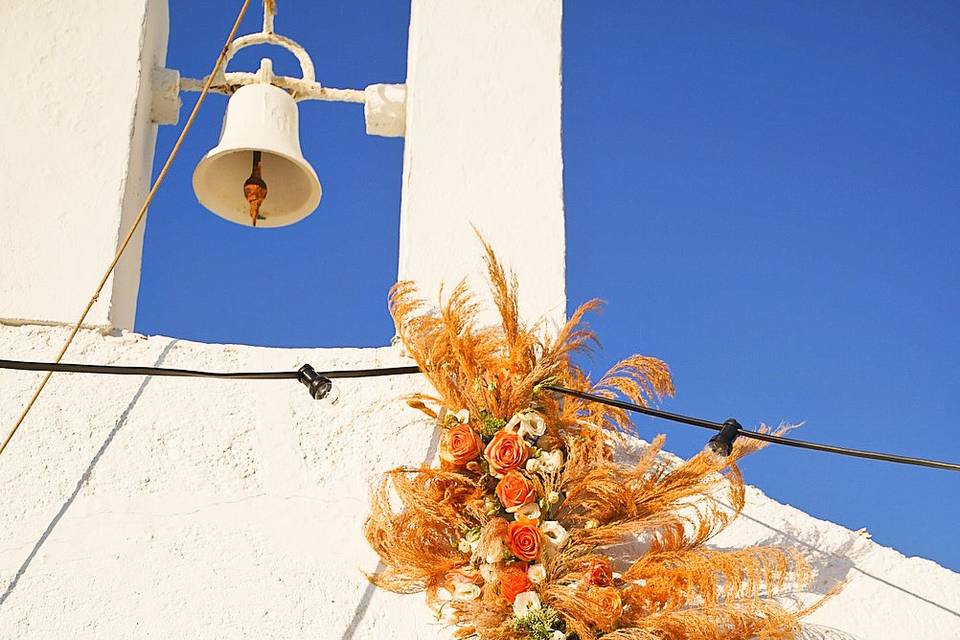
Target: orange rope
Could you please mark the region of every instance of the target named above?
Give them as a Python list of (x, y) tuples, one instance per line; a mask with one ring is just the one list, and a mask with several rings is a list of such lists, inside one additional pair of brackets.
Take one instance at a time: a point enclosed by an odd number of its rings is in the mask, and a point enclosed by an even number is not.
[[(190, 129), (215, 77), (220, 69), (239, 28), (241, 22), (249, 6), (250, 0), (244, 0), (233, 26), (212, 70), (205, 83), (197, 101), (179, 136), (146, 197), (144, 202), (128, 233), (120, 245), (115, 255), (56, 358), (55, 362), (59, 363), (74, 340), (93, 305), (96, 303), (105, 285), (146, 214), (148, 207), (165, 177), (187, 134)], [(41, 394), (53, 373), (47, 372), (6, 438), (0, 446), (1, 455), (23, 422)]]

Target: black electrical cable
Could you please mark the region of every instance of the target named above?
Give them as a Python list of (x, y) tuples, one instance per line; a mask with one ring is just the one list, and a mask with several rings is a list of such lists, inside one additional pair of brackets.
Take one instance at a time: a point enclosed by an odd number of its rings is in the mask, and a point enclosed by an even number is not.
[[(297, 379), (309, 388), (312, 397), (319, 399), (325, 397), (331, 386), (330, 380), (335, 379), (403, 375), (420, 373), (419, 366), (409, 366), (317, 372), (309, 364), (296, 371), (251, 372), (215, 372), (165, 368), (110, 365), (93, 365), (62, 363), (46, 363), (0, 359), (0, 369), (122, 375), (188, 377), (253, 380)], [(741, 429), (738, 423), (735, 435), (782, 445), (854, 457), (954, 471), (960, 471), (960, 464), (836, 446), (794, 439), (776, 435)], [(540, 388), (557, 393), (667, 420), (720, 432), (732, 421), (721, 423), (647, 407), (626, 401), (571, 389), (557, 385), (545, 384)]]
[(95, 365), (64, 363), (45, 363), (25, 361), (6, 360), (0, 359), (0, 368), (7, 369), (29, 371), (48, 371), (62, 373), (73, 373), (149, 376), (188, 377), (257, 380), (297, 379), (300, 374), (296, 371), (256, 372), (242, 372), (234, 373), (201, 371), (180, 369), (134, 366), (106, 365)]
[[(149, 376), (188, 377), (245, 380), (264, 380), (297, 379), (301, 377), (301, 371), (239, 372), (217, 372), (153, 367), (110, 365), (96, 365), (65, 363), (46, 363), (0, 359), (0, 369), (70, 373)], [(402, 366), (369, 370), (342, 370), (323, 372), (315, 372), (320, 376), (333, 379), (398, 375), (420, 373), (418, 366)]]
[[(824, 451), (841, 455), (902, 464), (908, 464), (935, 469), (944, 469), (948, 471), (960, 471), (960, 464), (931, 460), (875, 451), (866, 451), (862, 449), (850, 449), (829, 444), (823, 444), (755, 431), (739, 429), (737, 435), (756, 440), (816, 451)], [(719, 423), (643, 406), (634, 403), (549, 384), (545, 384), (542, 388), (558, 393), (611, 406), (633, 412), (716, 431), (722, 431), (725, 424)]]
[[(864, 450), (854, 449), (794, 439), (776, 435), (740, 429), (736, 435), (782, 445), (888, 462), (913, 465), (955, 471), (960, 471), (960, 464)], [(722, 431), (725, 424), (645, 407), (637, 404), (553, 385), (543, 385), (543, 388), (554, 392), (643, 414), (716, 431)]]

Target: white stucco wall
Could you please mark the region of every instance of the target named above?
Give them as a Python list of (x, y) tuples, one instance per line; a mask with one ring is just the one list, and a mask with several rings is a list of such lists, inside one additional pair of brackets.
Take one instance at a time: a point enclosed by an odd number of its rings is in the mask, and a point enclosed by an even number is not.
[[(433, 428), (399, 398), (421, 386), (419, 375), (340, 382), (341, 398), (335, 406), (312, 400), (297, 382), (235, 382), (58, 375), (0, 461), (0, 639), (75, 638), (315, 638), (320, 640), (449, 638), (449, 633), (433, 623), (421, 595), (401, 596), (371, 590), (361, 574), (377, 564), (362, 535), (369, 481), (392, 466), (432, 460), (436, 446)], [(818, 637), (872, 640), (944, 640), (960, 637), (960, 576), (923, 559), (906, 558), (855, 533), (772, 501), (752, 488), (745, 516), (716, 542), (721, 545), (771, 543), (797, 546), (817, 567), (819, 590), (841, 577), (851, 580), (845, 591), (811, 619), (844, 631)], [(110, 337), (86, 330), (79, 335), (75, 360), (231, 370), (292, 368), (308, 361), (318, 368), (393, 366), (402, 360), (394, 349), (276, 349), (202, 344), (133, 335)], [(21, 359), (44, 359), (64, 339), (65, 328), (0, 326), (0, 354)], [(37, 374), (0, 372), (0, 425), (9, 425), (35, 385)]]
[[(167, 39), (167, 6), (165, 0), (111, 0), (71, 2), (56, 0), (5, 0), (0, 3), (0, 21), (4, 26), (0, 52), (7, 76), (0, 118), (0, 186), (3, 196), (0, 217), (0, 319), (12, 321), (75, 322), (131, 222), (147, 193), (156, 129), (150, 121), (150, 81), (152, 69), (164, 63)], [(141, 233), (131, 244), (116, 273), (88, 317), (89, 325), (133, 328), (142, 241)]]
[(416, 280), (429, 292), (437, 291), (442, 281), (450, 288), (466, 275), (480, 273), (481, 257), (471, 224), (475, 225), (525, 284), (522, 310), (527, 317), (561, 320), (565, 313), (565, 253), (563, 211), (561, 137), (561, 0), (458, 0), (412, 0), (408, 48), (407, 111), (400, 233), (399, 278)]

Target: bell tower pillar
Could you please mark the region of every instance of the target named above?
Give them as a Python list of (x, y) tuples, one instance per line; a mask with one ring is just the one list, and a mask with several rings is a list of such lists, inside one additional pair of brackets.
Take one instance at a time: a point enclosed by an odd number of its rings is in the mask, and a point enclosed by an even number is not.
[(561, 142), (561, 0), (458, 0), (412, 0), (409, 36), (406, 123), (400, 233), (399, 278), (418, 281), (425, 295), (434, 300), (442, 283), (449, 289), (469, 273), (476, 291), (486, 291), (482, 276), (482, 252), (471, 225), (475, 226), (492, 245), (503, 262), (517, 273), (522, 286), (521, 313), (529, 323), (543, 317), (555, 323), (565, 317), (565, 253)]
[[(163, 81), (161, 70), (166, 56), (168, 24), (167, 0), (105, 0), (101, 2), (58, 2), (50, 0), (6, 0), (0, 7), (0, 21), (9, 27), (0, 41), (0, 59), (15, 62), (7, 66), (8, 86), (17, 88), (6, 93), (0, 135), (3, 146), (0, 167), (0, 322), (55, 324), (74, 322), (133, 220), (148, 189), (157, 129), (151, 112), (153, 85)], [(133, 328), (138, 288), (142, 240), (142, 226), (88, 317), (87, 325), (127, 329)]]

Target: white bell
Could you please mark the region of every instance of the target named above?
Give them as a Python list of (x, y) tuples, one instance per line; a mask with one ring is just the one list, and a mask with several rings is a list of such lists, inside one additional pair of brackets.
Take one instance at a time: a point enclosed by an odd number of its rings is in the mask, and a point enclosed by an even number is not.
[(263, 78), (268, 81), (242, 86), (229, 99), (218, 145), (209, 151), (196, 167), (193, 177), (195, 195), (203, 206), (225, 219), (248, 226), (252, 224), (251, 207), (245, 196), (244, 185), (251, 175), (254, 162), (254, 152), (260, 152), (260, 176), (267, 186), (267, 194), (259, 209), (255, 226), (274, 227), (290, 225), (304, 218), (315, 210), (321, 198), (321, 186), (314, 170), (304, 158), (300, 147), (298, 129), (298, 107), (292, 96), (282, 89), (269, 83), (269, 61), (265, 60), (261, 70)]

